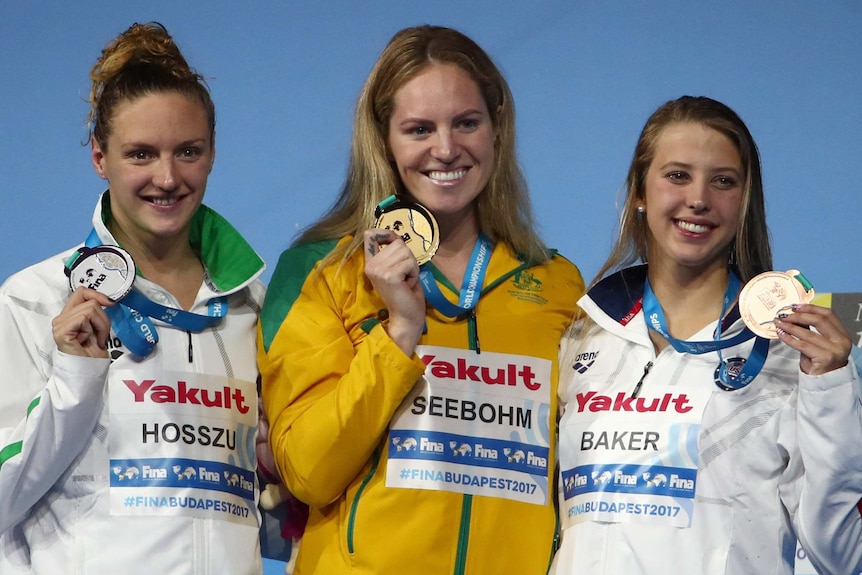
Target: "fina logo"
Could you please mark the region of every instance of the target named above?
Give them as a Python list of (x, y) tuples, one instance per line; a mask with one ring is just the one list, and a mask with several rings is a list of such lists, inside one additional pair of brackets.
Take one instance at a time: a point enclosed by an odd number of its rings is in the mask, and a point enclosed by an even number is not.
[(415, 438), (409, 437), (402, 442), (400, 437), (392, 437), (391, 441), (398, 452), (403, 451), (401, 450), (410, 451), (416, 449), (418, 444)]
[(179, 465), (175, 465), (171, 468), (176, 475), (178, 480), (187, 480), (195, 478), (196, 474), (195, 469), (189, 466), (184, 469)]
[(140, 476), (140, 471), (137, 467), (133, 466), (128, 467), (124, 470), (122, 466), (115, 466), (111, 469), (117, 477), (119, 481), (135, 479)]

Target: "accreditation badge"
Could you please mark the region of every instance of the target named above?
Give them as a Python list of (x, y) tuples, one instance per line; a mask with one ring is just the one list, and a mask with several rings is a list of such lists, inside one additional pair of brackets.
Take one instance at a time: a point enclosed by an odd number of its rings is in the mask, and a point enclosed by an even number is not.
[(77, 254), (66, 264), (65, 272), (69, 279), (70, 290), (74, 291), (79, 287), (83, 287), (93, 289), (105, 295), (114, 302), (118, 301), (127, 295), (132, 288), (136, 273), (135, 263), (131, 255), (123, 249), (116, 246), (101, 245), (92, 248), (86, 247), (80, 248)]
[(376, 221), (374, 227), (378, 229), (385, 229), (393, 231), (402, 239), (421, 265), (431, 260), (439, 246), (439, 228), (434, 216), (425, 207), (418, 203), (401, 201), (392, 196), (379, 204), (375, 212)]
[(778, 339), (774, 321), (779, 314), (784, 313), (788, 314), (793, 313), (792, 306), (796, 304), (808, 303), (813, 299), (815, 294), (812, 284), (797, 270), (789, 270), (785, 272), (770, 271), (759, 274), (750, 280), (742, 289), (739, 296), (739, 306), (741, 317), (748, 328), (757, 335), (769, 339)]

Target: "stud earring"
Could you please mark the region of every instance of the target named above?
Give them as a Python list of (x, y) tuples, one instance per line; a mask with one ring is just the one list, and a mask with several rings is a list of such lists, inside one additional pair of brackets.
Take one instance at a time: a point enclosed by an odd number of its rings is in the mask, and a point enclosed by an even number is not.
[(637, 213), (640, 215), (642, 215), (646, 213), (646, 209), (645, 206), (641, 205), (639, 205), (636, 209)]

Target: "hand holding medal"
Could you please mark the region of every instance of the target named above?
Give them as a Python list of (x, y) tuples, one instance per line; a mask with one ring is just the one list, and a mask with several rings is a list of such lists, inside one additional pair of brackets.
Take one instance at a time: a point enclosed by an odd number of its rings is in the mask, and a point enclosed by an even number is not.
[(752, 331), (761, 337), (780, 340), (801, 353), (800, 366), (803, 372), (812, 375), (819, 375), (842, 367), (847, 364), (852, 343), (848, 334), (832, 310), (818, 305), (809, 305), (815, 295), (812, 285), (797, 269), (784, 272), (765, 272), (750, 280), (740, 293), (739, 306), (743, 320)]
[[(107, 245), (97, 248), (81, 248), (67, 264), (65, 269), (72, 293), (61, 312), (52, 322), (53, 336), (59, 350), (66, 354), (90, 357), (107, 358), (107, 339), (110, 334), (111, 322), (104, 308), (111, 306), (131, 289), (134, 273), (128, 274), (131, 257), (122, 250)], [(132, 262), (130, 270), (135, 270)]]
[(387, 333), (408, 356), (412, 354), (424, 328), (426, 308), (425, 299), (419, 279), (421, 263), (428, 262), (439, 244), (439, 234), (436, 222), (431, 214), (422, 205), (398, 201), (395, 196), (391, 196), (377, 206), (375, 228), (365, 232), (365, 273), (372, 285), (387, 307), (388, 318)]

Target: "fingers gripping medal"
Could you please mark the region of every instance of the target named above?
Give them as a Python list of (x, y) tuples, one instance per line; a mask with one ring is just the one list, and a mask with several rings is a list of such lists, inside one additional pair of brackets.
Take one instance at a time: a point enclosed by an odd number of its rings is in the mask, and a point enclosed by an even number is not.
[(767, 339), (778, 339), (774, 321), (780, 313), (793, 313), (792, 306), (796, 304), (808, 303), (814, 298), (815, 292), (809, 280), (797, 270), (789, 270), (785, 272), (770, 271), (757, 275), (744, 286), (739, 295), (739, 309), (743, 320), (752, 332)]
[(391, 230), (401, 238), (414, 255), (421, 266), (431, 260), (439, 246), (439, 230), (438, 225), (432, 214), (423, 206), (417, 203), (399, 201), (394, 194), (381, 202), (375, 210), (375, 228)]
[(79, 287), (83, 287), (93, 289), (105, 295), (114, 302), (121, 300), (131, 291), (136, 273), (135, 264), (130, 254), (117, 246), (102, 245), (95, 247), (82, 247), (78, 251), (66, 265), (65, 272), (69, 279), (70, 290), (74, 291)]
[(79, 287), (94, 289), (118, 304), (104, 309), (111, 322), (112, 330), (132, 353), (144, 358), (151, 353), (158, 341), (158, 334), (149, 318), (125, 306), (119, 302), (131, 294), (136, 274), (136, 267), (130, 254), (117, 246), (106, 245), (82, 246), (67, 262), (64, 270), (69, 279), (70, 290), (74, 291)]

